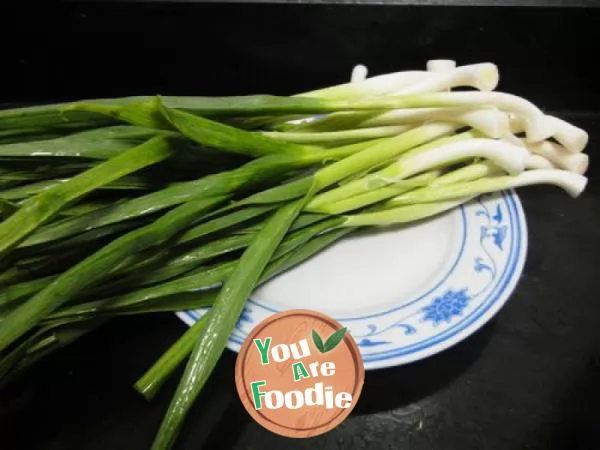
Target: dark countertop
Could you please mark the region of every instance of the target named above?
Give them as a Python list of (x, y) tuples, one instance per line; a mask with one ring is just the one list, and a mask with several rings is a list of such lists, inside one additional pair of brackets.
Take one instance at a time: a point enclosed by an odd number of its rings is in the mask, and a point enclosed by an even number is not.
[[(594, 158), (600, 153), (600, 99), (597, 75), (582, 56), (586, 45), (599, 42), (598, 13), (586, 11), (479, 9), (452, 12), (442, 9), (272, 9), (265, 7), (191, 9), (187, 15), (178, 10), (153, 9), (134, 22), (132, 8), (114, 15), (109, 8), (80, 7), (32, 19), (34, 43), (8, 46), (3, 70), (9, 81), (0, 90), (3, 99), (16, 102), (124, 94), (135, 86), (139, 91), (217, 94), (262, 92), (286, 93), (333, 82), (348, 75), (352, 64), (364, 62), (378, 71), (414, 67), (433, 57), (456, 57), (460, 63), (489, 60), (499, 63), (503, 89), (521, 94), (590, 131), (592, 163), (589, 188), (575, 201), (556, 188), (539, 187), (520, 190), (529, 226), (529, 250), (525, 270), (513, 296), (493, 321), (467, 340), (436, 356), (403, 367), (368, 372), (359, 405), (346, 422), (326, 435), (306, 440), (289, 440), (273, 435), (253, 422), (243, 408), (234, 389), (233, 370), (236, 355), (227, 351), (189, 417), (177, 449), (292, 449), (513, 450), (595, 450), (600, 448), (600, 250), (600, 172)], [(148, 403), (130, 388), (137, 378), (185, 328), (180, 321), (169, 314), (118, 320), (45, 361), (0, 393), (0, 450), (147, 450), (167, 406), (177, 380), (172, 380), (153, 402)], [(219, 27), (238, 30), (236, 37), (204, 39)], [(532, 23), (543, 24), (544, 34), (531, 28)], [(52, 39), (42, 33), (56, 29)], [(161, 57), (149, 59), (153, 48)], [(215, 48), (222, 50), (219, 63)]]

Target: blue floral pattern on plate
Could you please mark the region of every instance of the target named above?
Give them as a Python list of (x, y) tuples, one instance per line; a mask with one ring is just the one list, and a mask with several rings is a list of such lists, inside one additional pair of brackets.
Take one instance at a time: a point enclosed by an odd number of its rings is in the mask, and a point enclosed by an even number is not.
[(464, 288), (460, 290), (449, 290), (441, 296), (436, 298), (427, 306), (423, 308), (424, 315), (423, 320), (426, 321), (432, 321), (434, 326), (436, 326), (443, 322), (450, 323), (453, 317), (462, 315), (463, 311), (466, 307), (471, 297), (467, 294), (467, 289)]

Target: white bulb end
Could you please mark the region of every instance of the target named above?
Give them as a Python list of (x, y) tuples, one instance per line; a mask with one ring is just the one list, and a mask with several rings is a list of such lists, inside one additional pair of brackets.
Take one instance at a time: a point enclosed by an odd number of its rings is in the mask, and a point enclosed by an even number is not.
[(510, 127), (511, 133), (515, 134), (522, 133), (525, 131), (525, 123), (522, 118), (517, 115), (513, 114), (510, 114)]
[(460, 115), (463, 122), (471, 127), (492, 138), (498, 139), (510, 134), (510, 126), (509, 117), (507, 114), (496, 109), (481, 109), (477, 110), (467, 111)]
[(556, 169), (541, 169), (527, 171), (516, 177), (510, 185), (515, 188), (523, 186), (539, 184), (553, 184), (565, 190), (571, 197), (576, 198), (584, 191), (589, 180), (584, 176), (564, 170)]
[(562, 171), (565, 176), (565, 180), (561, 186), (571, 197), (576, 198), (582, 194), (586, 187), (588, 182), (588, 178), (582, 175), (566, 171)]
[(455, 69), (457, 65), (456, 61), (452, 60), (442, 59), (432, 60), (427, 61), (426, 68), (428, 72), (440, 73), (444, 73), (449, 72)]
[(540, 155), (549, 160), (557, 167), (579, 174), (583, 174), (587, 171), (589, 164), (589, 155), (582, 153), (571, 153), (564, 147), (558, 144), (548, 141), (543, 141), (528, 146), (531, 152)]
[(472, 86), (481, 91), (493, 91), (497, 86), (499, 82), (499, 73), (498, 69), (496, 65), (492, 63), (484, 63), (471, 66), (476, 68), (473, 73), (473, 81)]
[(578, 154), (573, 154), (566, 158), (563, 168), (572, 172), (582, 175), (586, 173), (588, 169), (589, 165), (589, 155), (582, 153), (576, 153)]
[(365, 81), (368, 75), (368, 70), (366, 66), (365, 65), (361, 65), (359, 64), (354, 67), (351, 74), (351, 78), (350, 82), (353, 83), (359, 83)]
[(542, 114), (540, 114), (528, 119), (524, 119), (526, 123), (526, 141), (530, 143), (540, 142), (549, 138), (553, 136), (554, 132), (554, 129), (547, 117)]
[(551, 116), (547, 116), (549, 121), (554, 128), (554, 133), (552, 136), (566, 148), (570, 153), (578, 153), (583, 151), (587, 145), (589, 138), (588, 133), (582, 129), (575, 126), (561, 119)]
[(522, 147), (526, 146), (526, 143), (521, 139), (515, 136), (512, 132), (508, 132), (503, 136), (502, 137), (503, 140), (511, 144)]
[(528, 169), (553, 169), (554, 167), (552, 163), (541, 155), (531, 154), (525, 159), (525, 167)]

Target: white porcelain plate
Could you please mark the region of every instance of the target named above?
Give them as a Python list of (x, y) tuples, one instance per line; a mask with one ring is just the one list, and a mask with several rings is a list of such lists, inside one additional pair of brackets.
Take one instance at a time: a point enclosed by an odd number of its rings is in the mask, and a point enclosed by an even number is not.
[[(473, 333), (493, 317), (511, 295), (521, 274), (527, 250), (527, 234), (525, 218), (520, 202), (514, 191), (487, 195), (437, 217), (415, 224), (350, 235), (304, 263), (265, 284), (254, 293), (229, 341), (228, 348), (238, 352), (244, 339), (254, 326), (270, 315), (283, 310), (300, 308), (318, 310), (331, 316), (347, 327), (360, 347), (366, 370), (403, 364), (424, 358), (450, 347)], [(205, 311), (178, 312), (179, 317), (189, 325), (195, 322)]]

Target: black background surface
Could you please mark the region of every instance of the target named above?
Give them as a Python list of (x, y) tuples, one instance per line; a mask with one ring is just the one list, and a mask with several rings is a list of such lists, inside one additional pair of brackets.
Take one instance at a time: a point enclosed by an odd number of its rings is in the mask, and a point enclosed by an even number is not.
[[(588, 191), (576, 201), (551, 186), (520, 190), (529, 225), (529, 249), (526, 268), (514, 294), (495, 320), (464, 342), (436, 356), (411, 365), (368, 373), (363, 393), (355, 411), (344, 424), (324, 436), (305, 440), (289, 440), (273, 435), (252, 422), (238, 400), (233, 379), (234, 354), (227, 351), (188, 420), (177, 448), (293, 449), (512, 450), (521, 449), (600, 450), (600, 262), (600, 196), (595, 158), (600, 150), (600, 79), (596, 62), (599, 37), (600, 9), (466, 7), (146, 4), (121, 5), (73, 4), (42, 8), (5, 9), (1, 15), (2, 59), (0, 101), (8, 105), (96, 97), (144, 94), (223, 95), (260, 93), (289, 94), (347, 80), (353, 64), (364, 63), (375, 73), (423, 67), (429, 58), (454, 58), (461, 64), (493, 60), (501, 69), (501, 89), (525, 96), (547, 110), (573, 121), (590, 131), (592, 163)], [(0, 394), (0, 450), (148, 449), (175, 387), (175, 379), (149, 404), (132, 390), (131, 385), (185, 328), (169, 314), (119, 320), (50, 358)]]

